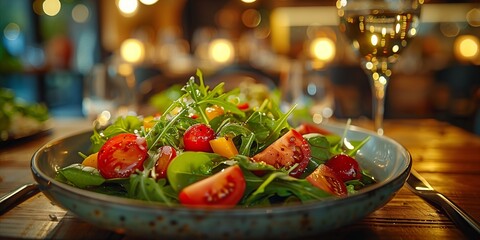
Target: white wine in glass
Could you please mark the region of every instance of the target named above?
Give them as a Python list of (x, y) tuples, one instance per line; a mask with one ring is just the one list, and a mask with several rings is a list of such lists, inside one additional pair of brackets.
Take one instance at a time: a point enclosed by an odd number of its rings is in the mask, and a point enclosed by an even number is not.
[(408, 44), (411, 39), (417, 34), (421, 9), (422, 0), (338, 0), (336, 4), (340, 21), (339, 29), (346, 35), (354, 49), (360, 58), (361, 66), (368, 76), (372, 87), (373, 107), (373, 117), (375, 130), (380, 135), (384, 134), (383, 125), (386, 87), (392, 74), (392, 67), (399, 57), (402, 51)]

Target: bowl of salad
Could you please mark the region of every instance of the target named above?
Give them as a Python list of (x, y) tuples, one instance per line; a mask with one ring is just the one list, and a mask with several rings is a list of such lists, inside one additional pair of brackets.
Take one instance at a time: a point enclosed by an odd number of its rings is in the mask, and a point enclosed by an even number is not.
[(291, 126), (288, 120), (293, 108), (283, 114), (275, 100), (267, 99), (259, 105), (251, 105), (237, 89), (225, 92), (222, 83), (212, 88), (204, 84), (200, 71), (182, 87), (183, 95), (172, 103), (163, 113), (151, 116), (121, 116), (105, 128), (88, 131), (51, 142), (39, 149), (32, 157), (31, 170), (43, 193), (53, 201), (82, 219), (94, 225), (133, 236), (161, 238), (246, 239), (294, 238), (311, 237), (345, 226), (361, 219), (385, 205), (403, 185), (409, 174), (412, 162), (409, 151), (391, 139), (357, 127), (343, 124), (318, 125), (310, 123)]

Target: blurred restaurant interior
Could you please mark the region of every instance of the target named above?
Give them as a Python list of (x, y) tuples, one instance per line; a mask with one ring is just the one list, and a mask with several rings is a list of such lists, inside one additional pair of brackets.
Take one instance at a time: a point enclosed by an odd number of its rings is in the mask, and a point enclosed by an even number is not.
[[(18, 97), (28, 102), (45, 103), (53, 117), (86, 117), (92, 114), (92, 108), (101, 106), (90, 103), (88, 98), (101, 88), (112, 90), (116, 88), (133, 89), (125, 98), (138, 104), (147, 104), (151, 96), (177, 83), (182, 84), (200, 68), (206, 79), (236, 83), (242, 79), (250, 78), (269, 83), (271, 88), (278, 87), (284, 101), (296, 101), (297, 82), (307, 82), (305, 90), (299, 90), (302, 96), (321, 103), (323, 118), (372, 118), (370, 85), (353, 52), (338, 29), (336, 0), (89, 0), (34, 0), (16, 1), (0, 0), (0, 26), (1, 30), (0, 59), (0, 87), (12, 89)], [(480, 135), (480, 0), (458, 1), (424, 0), (419, 31), (395, 66), (386, 96), (385, 118), (433, 118), (448, 122)]]

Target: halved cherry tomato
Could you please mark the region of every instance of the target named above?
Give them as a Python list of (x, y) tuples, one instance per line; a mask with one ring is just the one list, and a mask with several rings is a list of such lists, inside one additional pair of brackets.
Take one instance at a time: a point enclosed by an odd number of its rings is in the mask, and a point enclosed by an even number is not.
[(179, 195), (179, 202), (185, 205), (198, 206), (210, 206), (226, 208), (235, 206), (242, 198), (246, 187), (245, 179), (241, 169), (238, 165), (233, 165), (207, 178), (192, 184), (182, 189)]
[(306, 180), (316, 187), (337, 196), (346, 196), (347, 192), (346, 185), (338, 177), (332, 169), (324, 164), (320, 164), (313, 173), (306, 177)]
[(136, 135), (132, 133), (123, 133), (115, 136), (106, 141), (104, 145), (100, 149), (98, 155), (98, 168), (102, 176), (106, 178), (127, 178), (138, 169), (139, 170), (143, 170), (143, 163), (148, 156), (146, 142), (144, 138), (140, 138)]
[(211, 152), (213, 151), (210, 145), (209, 141), (215, 138), (215, 134), (213, 129), (206, 125), (201, 123), (199, 123), (191, 126), (186, 130), (183, 137), (184, 149), (187, 151), (194, 151)]
[(330, 158), (325, 164), (326, 165), (332, 169), (336, 174), (343, 182), (361, 178), (362, 176), (361, 170), (357, 161), (353, 158), (347, 155), (343, 154), (339, 154)]
[(318, 133), (324, 135), (329, 135), (333, 134), (329, 131), (325, 129), (321, 128), (316, 125), (309, 123), (304, 123), (302, 124), (295, 129), (302, 135), (310, 133)]
[(157, 152), (159, 153), (158, 158), (155, 164), (154, 173), (154, 178), (158, 179), (167, 177), (167, 170), (170, 163), (176, 156), (176, 150), (172, 147), (167, 145), (159, 148)]
[(252, 157), (253, 160), (257, 162), (265, 162), (265, 163), (273, 166), (278, 169), (283, 168), (289, 169), (291, 167), (295, 164), (299, 165), (289, 173), (294, 177), (299, 177), (303, 173), (309, 162), (311, 154), (311, 150), (309, 145), (306, 139), (295, 130), (291, 128), (291, 130), (278, 139), (273, 143), (261, 152)]

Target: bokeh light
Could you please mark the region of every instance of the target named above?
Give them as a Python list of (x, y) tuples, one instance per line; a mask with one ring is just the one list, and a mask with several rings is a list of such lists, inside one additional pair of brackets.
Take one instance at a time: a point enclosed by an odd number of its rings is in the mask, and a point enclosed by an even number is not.
[(466, 16), (467, 22), (468, 22), (470, 26), (475, 27), (480, 27), (480, 9), (478, 8), (473, 8), (468, 12)]
[(313, 40), (310, 46), (310, 53), (314, 58), (327, 62), (331, 61), (334, 57), (336, 51), (335, 44), (330, 38), (324, 37), (320, 37)]
[(138, 9), (138, 1), (136, 0), (117, 0), (117, 6), (120, 11), (121, 14), (128, 17), (131, 16), (135, 15)]
[(145, 56), (145, 51), (144, 44), (140, 41), (136, 39), (127, 39), (121, 44), (120, 53), (122, 58), (126, 61), (132, 63), (138, 63), (143, 61)]
[(9, 23), (4, 29), (4, 34), (5, 38), (11, 41), (15, 40), (19, 37), (20, 33), (20, 28), (18, 24), (14, 23)]
[(210, 44), (208, 52), (211, 59), (212, 60), (218, 63), (224, 64), (232, 62), (234, 57), (234, 48), (232, 42), (226, 39), (214, 39)]
[(77, 4), (72, 10), (72, 18), (75, 22), (79, 23), (83, 23), (86, 22), (89, 16), (89, 9), (83, 4)]
[(243, 12), (241, 17), (242, 19), (243, 24), (248, 27), (253, 28), (258, 27), (261, 21), (261, 14), (255, 9), (248, 9)]
[(157, 0), (140, 0), (141, 3), (147, 5), (152, 5), (156, 3), (157, 2), (159, 1)]
[(477, 56), (479, 52), (479, 40), (476, 36), (470, 35), (462, 35), (458, 37), (457, 38), (454, 43), (454, 52), (456, 57), (460, 60), (468, 61), (470, 60), (474, 60)]
[(61, 2), (58, 0), (45, 0), (42, 5), (43, 11), (46, 15), (50, 16), (54, 16), (58, 14), (60, 12), (61, 6)]

